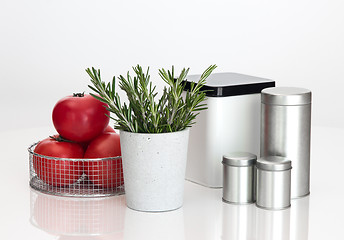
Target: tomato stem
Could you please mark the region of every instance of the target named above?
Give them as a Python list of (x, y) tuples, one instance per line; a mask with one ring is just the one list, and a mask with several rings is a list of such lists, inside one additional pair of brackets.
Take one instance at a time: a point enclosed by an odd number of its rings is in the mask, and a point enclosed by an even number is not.
[(55, 136), (49, 136), (50, 138), (55, 140), (59, 142), (65, 142), (76, 143), (74, 141), (68, 140), (59, 135), (57, 137)]
[(73, 93), (73, 97), (84, 97), (84, 93), (86, 92), (81, 92), (83, 93)]

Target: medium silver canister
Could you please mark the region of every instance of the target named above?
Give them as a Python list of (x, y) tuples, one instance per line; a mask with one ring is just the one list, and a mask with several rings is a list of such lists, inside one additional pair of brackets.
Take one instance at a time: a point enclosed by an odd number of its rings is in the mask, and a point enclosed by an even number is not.
[(260, 151), (261, 157), (270, 156), (284, 156), (292, 161), (293, 168), (291, 180), (291, 198), (296, 198), (305, 196), (309, 194), (310, 182), (310, 158), (311, 112), (311, 91), (306, 89), (289, 87), (275, 87), (264, 89), (261, 94), (261, 132)]
[(291, 191), (291, 161), (283, 157), (275, 156), (271, 156), (258, 159), (256, 163), (257, 173), (257, 185), (256, 206), (266, 209), (278, 210), (283, 209), (290, 207)]
[(245, 152), (236, 152), (223, 156), (223, 201), (228, 203), (243, 204), (253, 203), (255, 200), (255, 170), (254, 166), (257, 158), (257, 156), (253, 154)]

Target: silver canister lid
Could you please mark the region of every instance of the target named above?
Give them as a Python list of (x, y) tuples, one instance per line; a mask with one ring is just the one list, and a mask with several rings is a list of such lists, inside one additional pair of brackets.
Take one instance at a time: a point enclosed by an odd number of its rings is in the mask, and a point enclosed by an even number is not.
[(255, 164), (257, 159), (257, 156), (253, 154), (246, 152), (234, 152), (223, 156), (223, 160), (222, 163), (226, 165), (232, 166), (239, 167), (251, 166)]
[(281, 171), (290, 170), (292, 167), (291, 161), (286, 158), (278, 156), (269, 156), (267, 157), (263, 157), (258, 159), (256, 163), (256, 167), (259, 169), (269, 171)]
[(278, 105), (301, 105), (310, 104), (312, 99), (312, 95), (310, 90), (302, 88), (290, 87), (270, 87), (272, 88), (267, 88), (262, 90), (261, 95), (261, 102), (265, 104)]

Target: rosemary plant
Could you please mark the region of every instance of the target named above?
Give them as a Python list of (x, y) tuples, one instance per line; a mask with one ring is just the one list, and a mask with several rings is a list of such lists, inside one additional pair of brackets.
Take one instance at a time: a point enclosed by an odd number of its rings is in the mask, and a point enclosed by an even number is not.
[(129, 132), (142, 133), (160, 133), (180, 131), (192, 126), (195, 122), (195, 119), (199, 112), (207, 108), (204, 102), (206, 96), (205, 92), (201, 90), (205, 83), (207, 78), (217, 66), (215, 65), (209, 66), (203, 73), (197, 83), (191, 83), (191, 87), (184, 98), (181, 96), (185, 86), (185, 80), (189, 70), (184, 68), (178, 77), (175, 76), (174, 67), (170, 70), (160, 69), (159, 74), (161, 78), (168, 86), (164, 87), (162, 95), (160, 99), (156, 101), (157, 92), (150, 79), (149, 68), (144, 72), (141, 66), (132, 67), (135, 74), (133, 78), (128, 71), (126, 77), (119, 75), (119, 86), (126, 94), (130, 104), (122, 103), (118, 93), (115, 88), (115, 76), (111, 82), (106, 83), (101, 80), (100, 69), (91, 68), (85, 69), (91, 79), (93, 86), (89, 85), (89, 88), (93, 90), (97, 95), (91, 93), (92, 96), (108, 105), (108, 110), (117, 117), (108, 116), (115, 121), (115, 128)]

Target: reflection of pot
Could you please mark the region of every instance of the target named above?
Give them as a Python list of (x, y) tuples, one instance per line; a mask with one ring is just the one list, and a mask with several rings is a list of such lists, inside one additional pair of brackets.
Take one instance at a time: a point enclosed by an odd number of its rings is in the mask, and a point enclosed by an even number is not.
[(147, 213), (131, 210), (133, 209), (126, 208), (125, 226), (124, 233), (124, 239), (129, 240), (145, 239), (156, 240), (181, 240), (185, 239), (184, 224), (184, 217), (183, 208), (178, 209), (178, 210), (161, 213)]
[(41, 229), (52, 234), (59, 235), (102, 235), (110, 233), (122, 233), (124, 228), (125, 208), (125, 199), (124, 195), (114, 197), (98, 198), (80, 198), (58, 197), (39, 193), (35, 191), (31, 190), (31, 223)]

